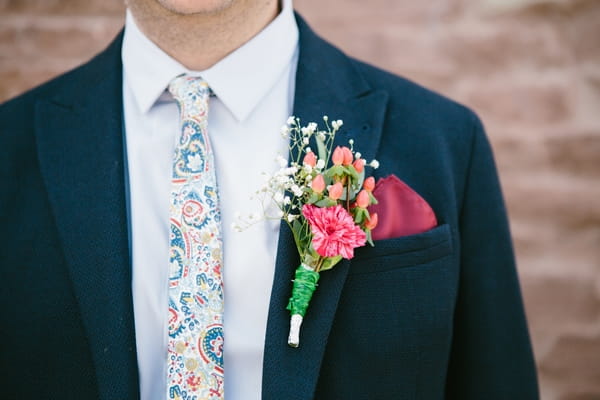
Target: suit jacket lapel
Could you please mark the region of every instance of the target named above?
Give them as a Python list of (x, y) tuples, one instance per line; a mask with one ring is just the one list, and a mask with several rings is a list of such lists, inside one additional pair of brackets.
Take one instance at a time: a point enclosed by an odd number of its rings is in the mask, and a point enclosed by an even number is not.
[[(282, 223), (278, 247), (278, 252), (267, 326), (263, 372), (263, 399), (313, 399), (320, 368), (338, 302), (348, 271), (350, 263), (344, 260), (332, 270), (322, 273), (318, 288), (314, 295), (302, 327), (300, 339), (300, 347), (295, 349), (287, 346), (290, 313), (285, 308), (290, 295), (293, 273), (299, 263), (298, 257), (291, 233), (286, 225)], [(342, 119), (345, 125), (336, 138), (337, 145), (347, 145), (350, 138), (354, 139), (355, 147), (368, 160), (374, 158), (379, 144), (388, 94), (381, 91), (373, 91), (357, 70), (357, 66), (344, 55), (315, 35), (307, 26), (301, 18), (297, 17), (300, 33), (300, 52), (296, 80), (294, 115), (300, 118), (303, 125), (312, 121), (322, 123), (322, 115), (328, 115), (330, 119)]]
[(131, 275), (128, 242), (123, 137), (122, 88), (122, 69), (120, 59), (121, 38), (119, 36), (107, 50), (86, 66), (71, 75), (72, 86), (66, 86), (55, 98), (38, 102), (36, 110), (36, 137), (39, 160), (60, 235), (66, 260), (90, 344), (96, 369), (100, 398), (137, 398), (139, 389), (136, 362), (131, 286)]

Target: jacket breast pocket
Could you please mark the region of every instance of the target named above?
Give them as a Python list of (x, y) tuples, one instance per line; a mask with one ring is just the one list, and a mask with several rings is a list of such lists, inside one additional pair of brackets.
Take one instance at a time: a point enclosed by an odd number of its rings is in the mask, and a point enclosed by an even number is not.
[(451, 254), (453, 250), (451, 229), (448, 224), (443, 224), (429, 231), (420, 234), (375, 241), (373, 247), (368, 245), (356, 250), (355, 256), (351, 261), (349, 274), (362, 274), (385, 271), (398, 268), (428, 263)]
[(355, 257), (350, 261), (349, 272), (338, 305), (334, 322), (327, 344), (327, 355), (323, 374), (327, 375), (327, 367), (332, 365), (331, 375), (343, 376), (350, 382), (362, 382), (365, 375), (377, 377), (380, 383), (375, 387), (387, 387), (378, 395), (376, 391), (367, 392), (369, 386), (364, 384), (353, 386), (353, 392), (342, 398), (390, 398), (390, 393), (402, 393), (395, 398), (417, 399), (416, 387), (422, 377), (435, 377), (447, 367), (452, 338), (454, 307), (458, 284), (459, 271), (456, 246), (453, 250), (453, 230), (449, 224), (445, 224), (421, 234), (377, 241), (374, 247), (368, 246), (355, 250)]

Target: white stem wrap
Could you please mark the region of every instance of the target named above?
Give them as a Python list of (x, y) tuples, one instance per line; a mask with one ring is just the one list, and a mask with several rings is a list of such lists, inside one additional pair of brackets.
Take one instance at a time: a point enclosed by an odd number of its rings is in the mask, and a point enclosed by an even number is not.
[(299, 346), (299, 337), (300, 329), (303, 319), (302, 315), (296, 314), (291, 316), (290, 325), (290, 329), (288, 339), (288, 343), (291, 347), (295, 347), (295, 348)]

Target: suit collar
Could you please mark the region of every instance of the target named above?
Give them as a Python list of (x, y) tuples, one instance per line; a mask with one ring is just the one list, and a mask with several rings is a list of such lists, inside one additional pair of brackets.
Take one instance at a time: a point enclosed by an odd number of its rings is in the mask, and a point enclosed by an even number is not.
[(141, 32), (130, 12), (127, 13), (122, 55), (126, 83), (133, 94), (136, 103), (142, 113), (147, 113), (168, 86), (169, 82), (175, 77), (183, 73), (194, 76), (201, 76), (209, 85), (218, 98), (238, 121), (244, 121), (271, 90), (280, 78), (296, 60), (297, 54), (298, 29), (294, 18), (291, 0), (284, 0), (282, 4), (282, 10), (276, 18), (255, 36), (211, 67), (202, 71), (191, 71), (167, 54)]
[(40, 165), (63, 246), (64, 254), (92, 352), (101, 399), (118, 398), (138, 398), (138, 389), (131, 289), (131, 275), (128, 242), (123, 139), (122, 86), (120, 57), (121, 35), (108, 48), (88, 64), (70, 74), (59, 91), (53, 98), (39, 101), (36, 105), (36, 141)]
[[(291, 281), (299, 260), (291, 233), (286, 225), (282, 223), (266, 334), (263, 373), (263, 399), (313, 399), (321, 364), (324, 357), (338, 302), (344, 286), (350, 263), (345, 261), (337, 265), (333, 270), (322, 273), (318, 288), (312, 300), (302, 328), (300, 348), (293, 349), (287, 345), (290, 313), (285, 309), (291, 291)], [(296, 80), (294, 115), (300, 118), (303, 124), (313, 121), (319, 122), (326, 113), (331, 119), (342, 119), (345, 125), (336, 138), (337, 144), (346, 144), (351, 137), (357, 149), (369, 160), (375, 157), (379, 144), (388, 95), (386, 92), (373, 90), (357, 68), (358, 64), (314, 34), (302, 19), (297, 15), (300, 37), (300, 52)]]

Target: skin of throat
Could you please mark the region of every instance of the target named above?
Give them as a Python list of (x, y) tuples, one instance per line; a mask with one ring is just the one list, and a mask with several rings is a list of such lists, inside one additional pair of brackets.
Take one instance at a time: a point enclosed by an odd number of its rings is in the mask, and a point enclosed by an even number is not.
[(202, 71), (209, 68), (248, 41), (262, 30), (278, 15), (280, 9), (279, 0), (124, 0), (141, 31), (162, 50), (190, 70)]

